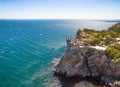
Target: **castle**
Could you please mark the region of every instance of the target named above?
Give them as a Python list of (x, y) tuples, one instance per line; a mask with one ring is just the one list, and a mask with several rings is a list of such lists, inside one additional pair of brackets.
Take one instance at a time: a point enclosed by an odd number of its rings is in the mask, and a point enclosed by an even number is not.
[(66, 46), (68, 50), (73, 46), (71, 39), (71, 37), (67, 36), (66, 39), (66, 45), (68, 46)]
[(84, 42), (83, 37), (81, 37), (78, 39), (75, 40), (77, 41), (72, 42), (71, 37), (67, 36), (66, 39), (66, 50), (67, 50), (71, 51), (75, 49), (79, 49), (80, 46), (84, 46)]

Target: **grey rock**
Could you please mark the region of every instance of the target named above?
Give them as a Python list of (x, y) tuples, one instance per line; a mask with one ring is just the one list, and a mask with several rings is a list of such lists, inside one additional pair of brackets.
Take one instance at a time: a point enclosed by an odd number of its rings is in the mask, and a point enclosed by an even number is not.
[(93, 77), (101, 75), (101, 74), (111, 76), (120, 76), (120, 65), (115, 63), (111, 61), (109, 61), (109, 57), (106, 56), (104, 51), (99, 50), (87, 47), (82, 47), (81, 49), (80, 47), (78, 51), (78, 47), (76, 51), (75, 49), (71, 51), (68, 51), (68, 49), (60, 59), (59, 63), (55, 66), (56, 71), (55, 72), (66, 76), (67, 77), (79, 76), (84, 77), (91, 76)]

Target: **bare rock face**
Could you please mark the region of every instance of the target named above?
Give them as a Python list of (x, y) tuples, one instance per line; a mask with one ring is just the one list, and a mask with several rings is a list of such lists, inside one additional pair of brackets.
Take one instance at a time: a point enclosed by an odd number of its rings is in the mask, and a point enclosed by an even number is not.
[(120, 87), (120, 81), (116, 81), (114, 84), (114, 87)]
[(76, 50), (75, 49), (73, 50), (66, 51), (62, 57), (61, 58), (59, 62), (55, 67), (56, 71), (55, 72), (59, 74), (61, 74), (67, 77), (75, 77), (73, 76), (86, 77), (91, 76), (93, 77), (101, 75), (101, 74), (111, 76), (118, 76), (116, 77), (120, 76), (120, 65), (112, 62), (111, 61), (104, 53), (104, 51), (97, 50), (92, 48), (87, 47), (84, 47), (80, 48)]

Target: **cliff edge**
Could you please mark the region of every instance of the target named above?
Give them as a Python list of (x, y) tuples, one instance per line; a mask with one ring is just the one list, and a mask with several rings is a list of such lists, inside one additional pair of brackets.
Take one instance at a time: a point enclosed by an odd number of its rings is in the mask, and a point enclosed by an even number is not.
[(106, 56), (104, 51), (102, 50), (98, 50), (93, 48), (87, 47), (82, 47), (80, 48), (75, 50), (74, 48), (74, 50), (65, 52), (58, 64), (55, 66), (56, 72), (57, 73), (61, 74), (67, 77), (71, 77), (75, 76), (84, 77), (92, 76), (93, 77), (103, 75), (112, 76), (116, 76), (116, 77), (120, 76), (120, 65), (113, 62), (108, 59), (110, 58)]
[[(108, 45), (112, 45), (116, 43), (110, 43), (103, 46), (102, 47), (100, 43), (99, 46), (98, 44), (99, 48), (96, 48), (96, 45), (90, 45), (88, 42), (87, 45), (84, 44), (87, 39), (90, 41), (93, 39), (90, 39), (95, 37), (90, 34), (92, 33), (87, 34), (83, 31), (87, 31), (85, 29), (83, 30), (79, 30), (76, 35), (76, 38), (72, 43), (71, 40), (68, 36), (66, 39), (67, 44), (65, 52), (61, 57), (59, 62), (55, 65), (55, 73), (58, 74), (63, 75), (67, 77), (82, 77), (80, 78), (87, 77), (99, 77), (99, 79), (105, 83), (113, 83), (113, 81), (108, 78), (110, 77), (119, 78), (120, 76), (120, 63), (112, 61), (112, 58), (108, 55), (106, 55), (106, 50), (105, 50)], [(97, 31), (93, 31), (92, 34), (94, 33), (94, 34), (98, 35), (98, 33)], [(114, 87), (120, 87), (120, 85), (116, 86)], [(106, 48), (104, 49), (99, 49), (101, 48)]]

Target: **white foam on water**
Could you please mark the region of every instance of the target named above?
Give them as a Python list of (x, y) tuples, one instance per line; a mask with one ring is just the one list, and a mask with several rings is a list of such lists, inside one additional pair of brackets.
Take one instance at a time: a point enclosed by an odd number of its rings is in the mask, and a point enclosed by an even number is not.
[(62, 87), (62, 85), (58, 77), (52, 76), (45, 80), (45, 84), (44, 82), (45, 87)]
[(38, 80), (42, 77), (46, 76), (49, 72), (49, 70), (42, 70), (44, 71), (39, 70), (39, 71), (32, 75), (30, 79), (24, 82), (23, 83), (23, 84), (30, 85), (30, 86), (35, 84), (34, 81), (38, 79)]
[(55, 66), (59, 63), (60, 59), (61, 58), (54, 58), (52, 62), (54, 65)]

